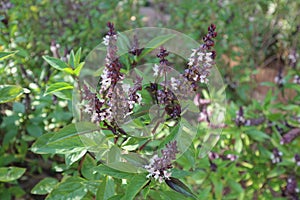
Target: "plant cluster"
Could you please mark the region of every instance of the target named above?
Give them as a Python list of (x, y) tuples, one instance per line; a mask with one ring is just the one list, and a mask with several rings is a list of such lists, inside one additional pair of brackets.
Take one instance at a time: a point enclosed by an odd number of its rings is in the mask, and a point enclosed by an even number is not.
[[(285, 0), (275, 1), (209, 1), (118, 1), (66, 0), (63, 4), (58, 0), (28, 1), (2, 0), (0, 7), (0, 199), (148, 199), (268, 199), (299, 199), (300, 176), (299, 172), (300, 158), (299, 152), (300, 118), (299, 28), (300, 20), (299, 16), (300, 4), (296, 1)], [(174, 29), (188, 35), (197, 41), (204, 40), (202, 45), (192, 50), (187, 63), (177, 58), (166, 45), (170, 39), (170, 35), (154, 38), (149, 49), (144, 45), (143, 36), (133, 35), (128, 44), (123, 35), (116, 31), (110, 22), (108, 35), (105, 28), (105, 21), (113, 21), (120, 32), (149, 25)], [(215, 62), (221, 72), (220, 81), (225, 81), (227, 102), (221, 105), (227, 110), (224, 123), (216, 124), (217, 113), (212, 97), (215, 91), (208, 91), (205, 84), (210, 84)], [(99, 52), (106, 58), (104, 64), (96, 63), (97, 70), (91, 72), (100, 82), (94, 85), (87, 79), (80, 83), (81, 76), (88, 63), (83, 62), (100, 38), (104, 38)], [(195, 130), (191, 144), (185, 149), (186, 135), (175, 137), (176, 133), (180, 133), (179, 124), (184, 125), (184, 130)], [(204, 156), (202, 151), (205, 147), (205, 138), (216, 146)], [(139, 64), (153, 63), (147, 73), (139, 70)], [(194, 106), (194, 113), (188, 113), (186, 104), (181, 104), (186, 100)], [(218, 38), (213, 24), (206, 35), (207, 25), (213, 21), (218, 28)], [(172, 76), (172, 68), (176, 69), (183, 76)], [(134, 80), (127, 82), (129, 70)], [(155, 77), (155, 81), (148, 81), (149, 73)], [(223, 128), (222, 135), (214, 133)], [(199, 124), (198, 130), (193, 129), (194, 124)], [(134, 124), (121, 125), (132, 120)], [(71, 101), (75, 94), (78, 102)], [(204, 136), (209, 131), (211, 139)], [(126, 52), (122, 56), (117, 52)], [(165, 73), (169, 78), (165, 82)], [(184, 120), (187, 115), (190, 121)]]

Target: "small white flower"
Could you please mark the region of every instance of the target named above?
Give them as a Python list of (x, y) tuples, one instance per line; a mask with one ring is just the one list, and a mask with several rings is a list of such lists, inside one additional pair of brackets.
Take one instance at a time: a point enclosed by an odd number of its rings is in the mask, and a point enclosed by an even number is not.
[(103, 99), (99, 99), (100, 103), (104, 103), (106, 101)]
[(154, 172), (154, 177), (156, 180), (160, 177), (160, 173), (159, 170), (158, 170)]
[(239, 122), (244, 123), (245, 123), (245, 118), (242, 116), (238, 116), (237, 118)]
[(205, 55), (206, 54), (202, 52), (198, 52), (197, 56), (198, 55), (200, 57), (204, 57)]
[(193, 65), (195, 60), (194, 57), (190, 57), (189, 60), (188, 65), (191, 66)]
[(145, 177), (147, 178), (151, 178), (152, 176), (152, 174), (149, 174)]
[(201, 112), (200, 113), (200, 114), (198, 118), (198, 121), (201, 122), (206, 121), (207, 117), (207, 115), (205, 113)]
[(195, 56), (197, 51), (197, 49), (192, 49), (192, 52), (190, 56), (191, 58)]
[(98, 114), (94, 112), (91, 117), (91, 121), (93, 122), (97, 122), (98, 120)]
[(293, 81), (293, 83), (298, 84), (300, 84), (300, 77), (297, 75), (295, 75)]
[(105, 78), (107, 79), (102, 79), (101, 86), (101, 91), (103, 91), (107, 89), (107, 87), (108, 89), (111, 84), (111, 79), (109, 78)]
[(128, 101), (129, 109), (133, 109), (133, 107), (135, 103), (135, 101)]
[(274, 82), (277, 84), (282, 84), (284, 82), (282, 78), (278, 76), (277, 76), (274, 78)]
[(164, 172), (163, 170), (164, 176), (164, 178), (169, 179), (171, 175), (171, 172), (169, 172), (165, 170)]
[(208, 52), (207, 51), (206, 56), (212, 56), (212, 52)]
[(199, 62), (202, 62), (203, 60), (203, 56), (199, 56), (198, 59)]
[(162, 183), (163, 181), (163, 177), (160, 176), (158, 180), (159, 180), (159, 183)]
[(296, 55), (292, 54), (289, 54), (288, 57), (291, 61), (293, 63), (297, 62), (297, 53)]
[(111, 108), (107, 108), (109, 109), (106, 109), (106, 118), (108, 121), (112, 121), (113, 117), (112, 118), (112, 113)]
[(104, 121), (105, 119), (106, 113), (105, 112), (101, 112), (99, 115), (100, 117), (100, 121)]
[(280, 144), (283, 145), (284, 143), (283, 139), (282, 141), (281, 139)]
[(205, 75), (201, 75), (200, 78), (200, 82), (202, 83), (206, 83), (207, 82), (206, 77)]
[(57, 48), (55, 47), (57, 46), (52, 46), (51, 44), (50, 48), (51, 52), (55, 52)]
[(211, 53), (206, 53), (205, 60), (208, 62), (212, 62), (213, 60), (211, 56)]
[(103, 44), (106, 46), (108, 46), (110, 38), (107, 34), (103, 39)]
[(247, 119), (249, 120), (246, 120), (245, 126), (250, 126), (251, 124), (251, 120)]
[(145, 165), (144, 168), (147, 169), (147, 170), (151, 168), (151, 165)]
[[(194, 81), (197, 81), (199, 77), (198, 75), (195, 75), (193, 78)], [(200, 78), (201, 80), (201, 75)]]
[(174, 90), (175, 90), (179, 89), (177, 88), (178, 84), (178, 82), (173, 76), (171, 79), (171, 85)]
[(93, 113), (92, 112), (92, 107), (90, 105), (86, 104), (84, 109), (84, 113), (85, 112), (89, 114)]
[(229, 159), (231, 160), (229, 161), (235, 161), (237, 158), (238, 157), (232, 154), (228, 154), (227, 157)]
[(156, 63), (153, 68), (154, 72), (154, 76), (158, 76), (160, 68)]

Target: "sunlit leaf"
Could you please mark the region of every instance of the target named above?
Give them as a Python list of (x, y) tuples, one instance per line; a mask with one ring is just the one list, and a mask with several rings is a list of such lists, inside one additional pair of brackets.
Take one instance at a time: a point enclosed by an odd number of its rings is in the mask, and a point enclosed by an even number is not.
[(74, 74), (77, 76), (79, 76), (80, 73), (82, 68), (83, 68), (83, 67), (85, 63), (83, 62), (82, 62), (78, 64), (74, 71)]
[(18, 97), (23, 94), (23, 88), (19, 86), (13, 85), (0, 85), (0, 103), (4, 103), (12, 101)]
[(246, 134), (250, 136), (253, 140), (260, 141), (264, 141), (266, 139), (270, 138), (267, 134), (259, 130), (255, 129), (250, 129), (244, 132), (246, 133)]
[(8, 182), (13, 181), (19, 178), (24, 174), (26, 170), (25, 168), (15, 167), (1, 167), (0, 170), (0, 182)]
[(34, 187), (31, 191), (32, 194), (43, 195), (47, 194), (51, 192), (58, 182), (58, 180), (54, 178), (48, 177), (42, 180), (37, 184)]
[(43, 95), (53, 94), (51, 93), (57, 92), (62, 90), (73, 89), (73, 85), (70, 84), (65, 82), (58, 82), (50, 85), (49, 86), (46, 90), (45, 94)]
[(138, 174), (140, 175), (135, 175), (129, 180), (129, 184), (127, 186), (125, 194), (122, 200), (130, 200), (134, 199), (134, 198), (139, 192), (149, 181), (146, 177), (146, 175), (144, 174)]
[[(82, 142), (79, 136), (80, 134), (84, 134), (92, 132), (99, 129), (100, 128), (91, 123), (85, 122), (80, 122), (76, 124), (71, 124), (58, 131), (59, 132), (49, 133), (45, 134), (39, 137), (36, 142), (32, 145), (31, 149), (34, 153), (45, 154), (51, 153), (68, 154), (75, 152), (86, 150), (87, 148)], [(76, 128), (78, 127), (82, 128), (79, 130)]]
[(86, 186), (86, 180), (82, 178), (74, 176), (67, 179), (57, 185), (47, 197), (46, 200), (68, 199), (81, 199), (85, 196), (88, 191), (88, 190)]
[(75, 152), (69, 154), (65, 154), (65, 162), (67, 166), (70, 166), (81, 158), (85, 155), (87, 151), (85, 150), (81, 151)]
[(14, 51), (12, 52), (0, 52), (0, 61), (1, 61), (10, 57), (16, 54), (18, 51)]
[(73, 74), (73, 69), (64, 62), (61, 60), (53, 57), (47, 56), (43, 56), (43, 59), (49, 64), (56, 69), (62, 71), (64, 71), (70, 74)]
[(103, 174), (111, 176), (117, 178), (123, 179), (127, 179), (131, 178), (133, 174), (131, 173), (129, 173), (121, 171), (116, 170), (111, 168), (104, 165), (101, 165), (96, 167), (95, 166), (94, 171), (101, 173), (99, 174)]
[(112, 178), (106, 177), (99, 186), (97, 191), (96, 198), (98, 200), (106, 200), (113, 196), (115, 192), (114, 186), (115, 186), (114, 182)]

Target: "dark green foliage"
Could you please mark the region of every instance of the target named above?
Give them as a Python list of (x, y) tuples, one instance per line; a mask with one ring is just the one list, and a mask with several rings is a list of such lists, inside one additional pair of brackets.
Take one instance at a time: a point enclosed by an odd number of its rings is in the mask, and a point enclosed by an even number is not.
[[(300, 150), (299, 128), (300, 120), (300, 85), (293, 82), (293, 78), (300, 75), (300, 62), (291, 62), (293, 51), (300, 54), (299, 12), (300, 6), (299, 2), (286, 0), (276, 1), (257, 0), (253, 1), (198, 1), (194, 0), (188, 1), (121, 1), (67, 0), (63, 3), (59, 0), (35, 0), (31, 1), (13, 0), (4, 0), (0, 5), (0, 199), (120, 199), (210, 199), (297, 199), (297, 193), (293, 190), (295, 181), (300, 189), (299, 159), (296, 163)], [(145, 170), (138, 174), (120, 171), (104, 165), (87, 147), (80, 138), (80, 134), (87, 134), (99, 129), (92, 124), (74, 123), (72, 109), (72, 92), (87, 55), (102, 39), (106, 32), (106, 21), (113, 21), (120, 32), (134, 28), (146, 26), (147, 14), (137, 12), (141, 8), (149, 8), (156, 11), (155, 15), (164, 17), (154, 22), (155, 26), (174, 29), (188, 35), (197, 41), (201, 41), (202, 37), (206, 32), (206, 27), (212, 23), (216, 24), (218, 33), (215, 46), (217, 67), (220, 71), (227, 86), (226, 91), (227, 98), (225, 127), (217, 144), (211, 151), (219, 156), (212, 159), (212, 154), (203, 157), (200, 151), (203, 129), (199, 128), (196, 138), (186, 152), (177, 159), (172, 170), (172, 178), (160, 184), (152, 179), (147, 179)], [(173, 35), (160, 36), (149, 42), (139, 57), (125, 55), (120, 58), (127, 70), (131, 63), (145, 59), (158, 47), (171, 39)], [(149, 146), (161, 149), (170, 141), (176, 137), (178, 126), (169, 127), (170, 134), (166, 140), (149, 142)], [(149, 141), (131, 136), (123, 147), (132, 150), (137, 142), (141, 146)], [(141, 118), (136, 112), (136, 127), (141, 130), (150, 117)], [(236, 123), (236, 113), (242, 106), (245, 123)], [(144, 160), (128, 155), (126, 159), (131, 159), (138, 165), (144, 165)], [(152, 104), (151, 94), (146, 92), (141, 94), (148, 104)], [(126, 38), (121, 38), (119, 46), (127, 47)], [(111, 139), (114, 135), (108, 131), (103, 131), (102, 134)], [(276, 83), (273, 78), (282, 76), (283, 83)], [(147, 105), (136, 109), (142, 113), (145, 109), (149, 109)], [(94, 141), (89, 141), (91, 146), (96, 149), (98, 144)], [(84, 127), (86, 131), (78, 132), (77, 126)], [(264, 78), (257, 80), (253, 78), (260, 75)]]

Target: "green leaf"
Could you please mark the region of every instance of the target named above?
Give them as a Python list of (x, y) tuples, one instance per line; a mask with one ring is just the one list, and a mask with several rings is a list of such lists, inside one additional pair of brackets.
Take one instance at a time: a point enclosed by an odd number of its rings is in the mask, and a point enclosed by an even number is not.
[(179, 124), (173, 127), (170, 127), (170, 132), (164, 140), (162, 140), (158, 147), (158, 149), (161, 149), (165, 147), (165, 145), (175, 139), (178, 134), (178, 132), (183, 131), (181, 130), (182, 128), (181, 124)]
[(34, 187), (31, 191), (32, 194), (43, 195), (47, 194), (51, 192), (58, 182), (58, 180), (54, 178), (48, 177), (42, 180), (37, 184)]
[(192, 192), (185, 184), (178, 179), (173, 177), (170, 177), (170, 179), (165, 180), (166, 183), (169, 187), (177, 192), (178, 192), (186, 196), (195, 198), (196, 199), (195, 195)]
[(96, 198), (98, 200), (106, 200), (113, 196), (114, 196), (115, 192), (114, 186), (115, 186), (114, 182), (112, 178), (106, 177), (103, 181), (99, 186), (97, 191)]
[(267, 178), (271, 179), (272, 178), (278, 177), (286, 172), (286, 170), (285, 169), (280, 167), (277, 167), (275, 168), (268, 173)]
[(299, 92), (300, 92), (300, 88), (298, 84), (294, 83), (287, 83), (287, 85), (286, 83), (284, 87), (287, 88), (293, 89)]
[(99, 173), (99, 174), (103, 174), (114, 177), (115, 178), (124, 179), (128, 179), (132, 177), (133, 175), (132, 173), (128, 173), (121, 171), (116, 170), (106, 166), (107, 165), (100, 165), (96, 167), (95, 166), (94, 171), (95, 171)]
[(15, 85), (0, 85), (0, 103), (4, 103), (12, 101), (18, 97), (23, 94), (23, 88), (20, 87)]
[(240, 184), (236, 181), (232, 179), (228, 179), (230, 180), (227, 180), (229, 186), (234, 190), (239, 193), (245, 192), (244, 191), (244, 190)]
[[(125, 162), (121, 161), (117, 161), (115, 162), (110, 162), (106, 164), (109, 167), (117, 170), (122, 171), (129, 173), (135, 173), (143, 171), (145, 171), (144, 168), (138, 167), (134, 165), (132, 164), (134, 163)], [(109, 154), (107, 154), (107, 157), (109, 157)], [(122, 158), (123, 160), (123, 156), (121, 158), (120, 156), (120, 160)]]
[(130, 44), (129, 40), (125, 34), (119, 33), (118, 34), (118, 38), (117, 42), (118, 50), (118, 55), (122, 56), (123, 55), (128, 52), (131, 45)]
[(150, 180), (147, 179), (145, 174), (134, 175), (128, 182), (130, 183), (128, 183), (124, 197), (123, 196), (122, 200), (129, 200), (134, 199), (134, 198)]
[(211, 177), (214, 187), (214, 189), (215, 195), (217, 200), (221, 200), (223, 195), (222, 196), (223, 188), (223, 184), (220, 180), (219, 181), (217, 177)]
[(65, 154), (65, 162), (67, 166), (70, 166), (81, 158), (85, 155), (87, 151), (85, 150), (81, 151), (75, 152), (69, 154)]
[(34, 137), (38, 137), (42, 135), (43, 133), (43, 129), (39, 126), (33, 123), (28, 124), (26, 126), (26, 130), (29, 134), (30, 135)]
[[(184, 178), (188, 176), (190, 176), (194, 173), (187, 171), (178, 169), (174, 168), (173, 170), (172, 168), (172, 176), (175, 178)], [(200, 172), (197, 172), (198, 175)]]
[(261, 131), (256, 129), (249, 129), (251, 130), (246, 130), (245, 133), (250, 136), (253, 140), (260, 141), (264, 141), (265, 139), (269, 139), (270, 137), (268, 135)]
[(75, 55), (73, 49), (70, 54), (69, 64), (68, 62), (68, 64), (73, 68), (75, 68), (75, 64), (76, 66), (75, 61)]
[(120, 194), (117, 195), (114, 195), (114, 196), (108, 199), (109, 200), (119, 200), (124, 196)]
[(173, 38), (174, 36), (175, 38), (175, 34), (169, 34), (160, 36), (154, 38), (145, 45), (145, 48), (142, 53), (138, 58), (139, 60), (152, 51), (165, 43), (169, 40)]
[(13, 105), (13, 111), (16, 113), (23, 113), (24, 115), (25, 111), (25, 105), (19, 102), (14, 102)]
[(268, 105), (269, 106), (271, 102), (274, 97), (274, 96), (272, 92), (272, 90), (269, 90), (265, 97), (264, 102), (264, 106), (266, 109)]
[(76, 53), (75, 56), (75, 69), (77, 65), (78, 66), (80, 62), (81, 56), (81, 50), (82, 52), (81, 48), (79, 48)]
[(88, 190), (86, 186), (86, 180), (82, 178), (78, 177), (70, 177), (65, 180), (57, 185), (47, 197), (46, 200), (56, 200), (60, 199), (71, 200), (77, 200), (81, 199), (87, 194)]
[(8, 182), (13, 181), (19, 178), (24, 174), (26, 170), (25, 168), (13, 167), (1, 167), (0, 170), (0, 182)]
[[(185, 196), (184, 195), (174, 191), (158, 191), (160, 195), (160, 198), (158, 199), (171, 200), (177, 200), (190, 199), (192, 199)], [(152, 198), (152, 195), (151, 196)]]
[(10, 57), (17, 53), (19, 51), (14, 51), (12, 52), (0, 52), (0, 61), (1, 61)]
[(235, 139), (235, 142), (234, 147), (235, 151), (238, 151), (236, 152), (241, 153), (241, 152), (243, 148), (243, 143), (241, 138), (239, 137), (241, 136), (237, 136)]
[(134, 166), (139, 167), (143, 168), (142, 167), (148, 164), (148, 160), (142, 157), (138, 154), (134, 153), (130, 153), (122, 155), (122, 159), (123, 158), (128, 161), (128, 163), (132, 164)]
[(62, 99), (69, 100), (73, 99), (72, 98), (72, 91), (74, 90), (68, 89), (65, 90), (57, 91), (53, 93), (53, 94)]
[(83, 68), (83, 67), (85, 63), (86, 62), (80, 62), (82, 63), (78, 64), (74, 71), (74, 74), (77, 76), (79, 76), (80, 73), (82, 68)]
[[(84, 134), (99, 130), (99, 127), (92, 123), (86, 122), (80, 122), (75, 124), (71, 124), (65, 127), (59, 131), (58, 132), (50, 133), (45, 134), (38, 138), (36, 142), (32, 145), (31, 149), (34, 153), (43, 154), (55, 153), (62, 154), (69, 154), (74, 152), (83, 151), (87, 149), (87, 148), (82, 142), (79, 136), (80, 134)], [(80, 130), (77, 129), (77, 127), (80, 127)]]
[(55, 92), (61, 91), (62, 90), (73, 89), (73, 85), (70, 84), (65, 82), (58, 82), (50, 85), (49, 86), (46, 90), (45, 94), (43, 95), (45, 96), (49, 94), (51, 94)]
[(49, 64), (56, 69), (62, 71), (64, 71), (70, 74), (73, 74), (73, 69), (64, 62), (59, 59), (52, 57), (47, 56), (43, 56), (43, 59)]
[[(16, 198), (14, 199), (22, 199), (22, 198), (26, 193), (20, 186), (16, 185), (17, 186), (10, 186), (7, 190), (6, 188), (5, 192), (10, 194)], [(10, 198), (7, 200), (9, 200), (14, 198)], [(1, 200), (3, 200), (5, 199), (2, 199), (0, 196)]]
[(87, 154), (84, 159), (84, 161), (81, 169), (81, 173), (83, 177), (89, 180), (93, 180), (95, 176), (93, 168), (96, 167), (96, 161), (88, 154)]

